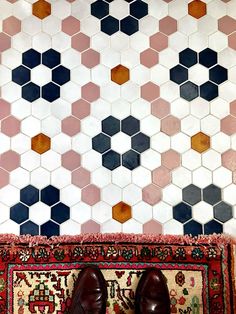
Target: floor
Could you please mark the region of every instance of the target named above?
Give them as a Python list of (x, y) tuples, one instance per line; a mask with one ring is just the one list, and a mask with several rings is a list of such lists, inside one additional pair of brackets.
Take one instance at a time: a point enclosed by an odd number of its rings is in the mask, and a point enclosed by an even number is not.
[(177, 234), (197, 234), (227, 233), (236, 236), (236, 0), (223, 0), (190, 1), (180, 0), (0, 0), (0, 7), (0, 127), (0, 233), (56, 235), (95, 232), (123, 232)]

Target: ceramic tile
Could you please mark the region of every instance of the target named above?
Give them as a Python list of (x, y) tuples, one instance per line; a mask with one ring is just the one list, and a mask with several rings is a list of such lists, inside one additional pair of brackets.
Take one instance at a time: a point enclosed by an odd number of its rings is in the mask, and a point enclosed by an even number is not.
[[(183, 4), (181, 0), (117, 1), (92, 0), (88, 1), (35, 0), (31, 1), (3, 1), (0, 17), (0, 44), (1, 48), (0, 75), (1, 96), (0, 103), (0, 178), (0, 196), (4, 213), (0, 221), (0, 232), (39, 235), (75, 234), (89, 232), (118, 232), (192, 234), (223, 232), (235, 234), (235, 156), (236, 146), (235, 65), (236, 7), (234, 1), (188, 1)], [(39, 193), (40, 197), (34, 197), (34, 193)]]

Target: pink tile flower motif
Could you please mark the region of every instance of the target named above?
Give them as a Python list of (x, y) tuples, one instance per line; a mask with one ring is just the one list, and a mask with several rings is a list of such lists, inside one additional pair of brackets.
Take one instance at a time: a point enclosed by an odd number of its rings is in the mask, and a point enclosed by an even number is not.
[(161, 189), (155, 185), (153, 184), (151, 184), (142, 189), (142, 197), (143, 201), (147, 202), (148, 204), (153, 205), (157, 204), (161, 199), (162, 195)]
[(151, 82), (149, 82), (145, 84), (141, 87), (141, 97), (144, 99), (148, 101), (152, 101), (156, 99), (160, 96), (160, 91), (159, 86)]
[(21, 125), (20, 121), (13, 116), (8, 116), (8, 117), (2, 120), (1, 125), (1, 132), (10, 137), (17, 135), (20, 131), (20, 125)]
[(2, 28), (3, 26), (3, 32), (11, 36), (15, 35), (21, 31), (21, 21), (15, 17), (13, 16), (11, 16), (4, 20), (3, 23)]
[(10, 172), (11, 171), (19, 167), (20, 165), (20, 155), (13, 151), (10, 150), (0, 155), (0, 167), (1, 167), (6, 170)]
[(94, 205), (100, 201), (100, 189), (96, 186), (92, 184), (91, 184), (82, 189), (82, 195), (81, 197), (82, 201), (89, 205)]
[(71, 36), (79, 32), (80, 30), (80, 21), (74, 17), (72, 16), (70, 16), (66, 18), (62, 21), (62, 31), (67, 34)]
[(80, 167), (81, 162), (81, 158), (79, 154), (72, 150), (70, 150), (63, 154), (61, 158), (62, 160), (62, 166), (67, 169), (71, 171), (77, 169), (79, 167)]
[(85, 99), (80, 99), (73, 103), (72, 104), (72, 114), (76, 117), (81, 120), (82, 119), (86, 117), (90, 114), (90, 103), (84, 100)]
[(79, 133), (80, 131), (80, 120), (72, 116), (70, 116), (63, 119), (62, 124), (62, 132), (70, 136), (73, 136)]
[(83, 98), (89, 102), (92, 102), (96, 100), (100, 97), (100, 87), (95, 84), (91, 82), (90, 82), (82, 86), (82, 98)]

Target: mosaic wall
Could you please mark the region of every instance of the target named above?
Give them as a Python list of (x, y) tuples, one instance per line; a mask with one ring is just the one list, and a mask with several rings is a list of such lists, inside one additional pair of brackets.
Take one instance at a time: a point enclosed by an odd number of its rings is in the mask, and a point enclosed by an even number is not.
[(1, 89), (0, 114), (0, 233), (56, 235), (92, 232), (118, 232), (184, 234), (236, 233), (236, 0), (223, 0), (190, 1), (180, 0), (0, 0), (0, 85)]

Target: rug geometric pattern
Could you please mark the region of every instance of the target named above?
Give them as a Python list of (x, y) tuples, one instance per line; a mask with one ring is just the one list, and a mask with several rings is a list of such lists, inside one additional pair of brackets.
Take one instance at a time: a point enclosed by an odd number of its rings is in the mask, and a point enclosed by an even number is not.
[(108, 293), (107, 313), (134, 313), (134, 298), (136, 286), (143, 271), (149, 267), (156, 267), (162, 270), (168, 285), (171, 302), (171, 313), (228, 314), (233, 313), (233, 305), (234, 295), (232, 265), (232, 244), (230, 239), (221, 237), (194, 239), (187, 237), (183, 238), (179, 237), (171, 238), (166, 237), (148, 238), (129, 235), (122, 240), (122, 235), (115, 234), (108, 236), (97, 236), (58, 238), (49, 241), (42, 239), (5, 237), (6, 243), (11, 239), (14, 245), (1, 244), (0, 251), (0, 312), (4, 314), (11, 313), (67, 313), (75, 281), (80, 270), (90, 263), (100, 266), (107, 283)]

